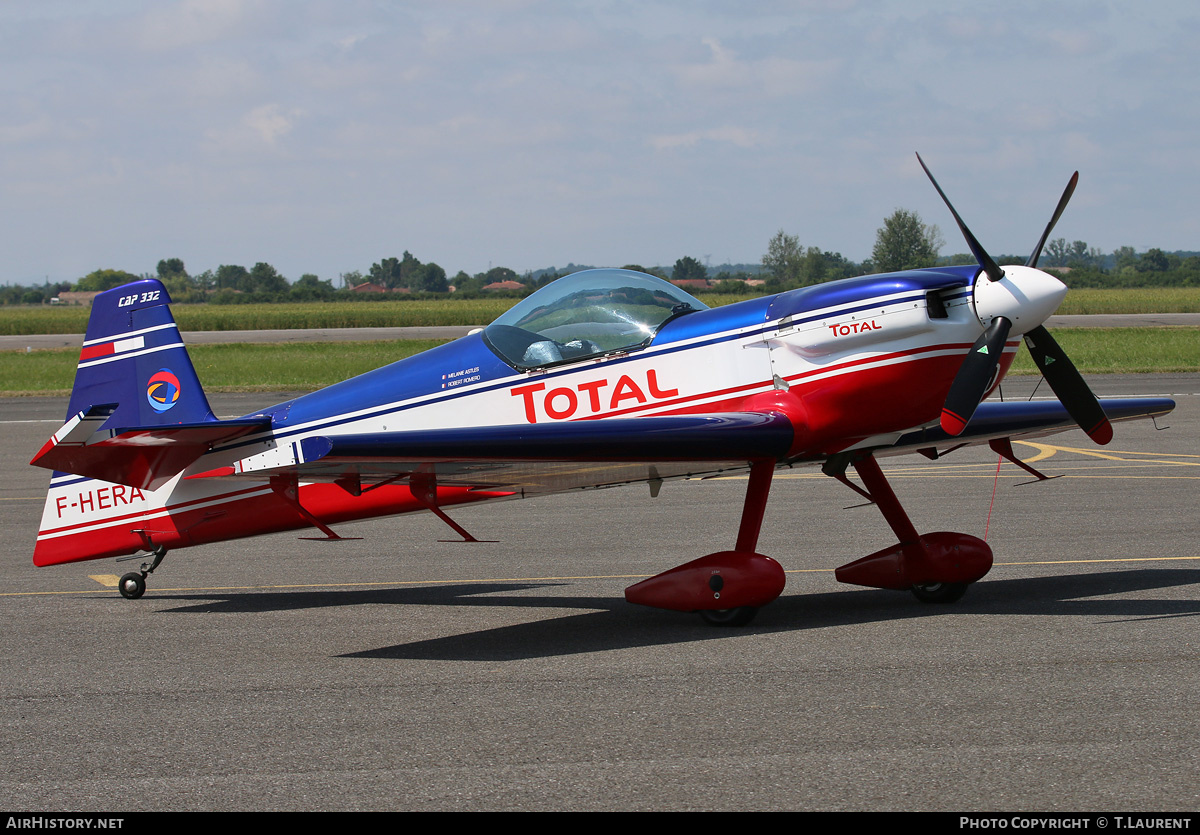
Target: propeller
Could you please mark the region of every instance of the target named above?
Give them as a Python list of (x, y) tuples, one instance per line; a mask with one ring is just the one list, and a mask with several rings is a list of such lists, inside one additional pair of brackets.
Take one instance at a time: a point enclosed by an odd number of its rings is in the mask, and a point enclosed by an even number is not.
[(958, 436), (969, 422), (995, 375), (1012, 324), (1010, 320), (998, 315), (976, 341), (964, 360), (951, 386), (942, 411), (941, 424), (944, 430), (953, 435)]
[[(1106, 444), (1113, 438), (1111, 425), (1097, 399), (1065, 353), (1042, 324), (1025, 331), (1024, 337), (1033, 360), (1072, 419), (1098, 444)], [(994, 378), (1005, 342), (1013, 326), (1011, 317), (996, 314), (992, 317), (964, 360), (949, 390), (941, 418), (942, 430), (957, 437), (964, 430)], [(1008, 281), (1016, 285), (1017, 275), (1005, 273), (987, 253), (965, 224), (918, 153), (918, 161), (953, 216), (981, 269), (980, 274), (993, 283)], [(1070, 179), (1050, 220), (1025, 265), (1027, 270), (1035, 270), (1045, 243), (1065, 209), (1077, 185), (1077, 170)], [(975, 299), (976, 311), (982, 322), (986, 314), (980, 310), (981, 287), (976, 287)], [(1011, 298), (1018, 302), (1027, 295), (1021, 288), (1015, 286)], [(1022, 283), (1038, 279), (1023, 275)], [(1033, 273), (1046, 279), (1043, 273)]]
[(1026, 263), (1026, 267), (1036, 268), (1043, 246), (1066, 207), (1078, 183), (1078, 171), (1075, 171), (1070, 179), (1052, 217), (1032, 253)]
[(930, 180), (952, 214), (974, 256), (988, 278), (992, 281), (1000, 281), (1003, 277), (1003, 271), (986, 252), (965, 224), (918, 153), (917, 154), (918, 160)]
[(1025, 342), (1035, 363), (1041, 371), (1053, 391), (1074, 421), (1099, 445), (1107, 445), (1114, 435), (1111, 424), (1095, 396), (1069, 358), (1044, 326), (1038, 326), (1024, 335)]

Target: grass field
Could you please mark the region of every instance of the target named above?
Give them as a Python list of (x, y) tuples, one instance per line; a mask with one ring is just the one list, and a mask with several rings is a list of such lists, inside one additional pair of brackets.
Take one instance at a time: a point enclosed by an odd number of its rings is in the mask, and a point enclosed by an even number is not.
[(1114, 290), (1081, 288), (1071, 290), (1056, 313), (1064, 315), (1083, 314), (1171, 313), (1200, 313), (1200, 288), (1147, 288)]
[[(442, 344), (439, 340), (408, 340), (400, 341), (313, 343), (193, 345), (188, 350), (202, 384), (207, 391), (287, 391), (314, 390), (355, 376)], [(68, 394), (71, 387), (79, 354), (78, 349), (58, 349), (29, 352), (0, 352), (0, 395), (41, 394)]]
[[(440, 300), (234, 305), (172, 305), (180, 329), (186, 331), (408, 326), (485, 325), (517, 302), (513, 299), (447, 299)], [(1058, 314), (1200, 312), (1200, 288), (1143, 288), (1119, 290), (1078, 289), (1070, 291)], [(0, 335), (84, 333), (89, 309), (85, 307), (0, 306)], [(754, 297), (747, 295), (706, 294), (698, 296), (709, 306), (719, 306)]]
[[(282, 391), (315, 390), (433, 347), (440, 341), (403, 341), (316, 343), (194, 345), (188, 349), (203, 386), (210, 391)], [(1057, 329), (1054, 335), (1083, 373), (1200, 372), (1200, 328), (1123, 328), (1119, 329)], [(29, 352), (0, 352), (0, 394), (67, 394), (71, 386), (78, 355), (76, 348)], [(1011, 374), (1036, 374), (1027, 352), (1021, 349)]]
[[(172, 305), (171, 310), (180, 329), (186, 331), (270, 330), (312, 328), (435, 326), (486, 324), (516, 303), (513, 299), (442, 300), (412, 301), (259, 304), (255, 305)], [(11, 335), (76, 333), (84, 333), (90, 308), (58, 306), (14, 307), (0, 307), (0, 333)]]
[[(1058, 328), (1053, 330), (1053, 335), (1075, 365), (1085, 374), (1108, 373), (1177, 373), (1200, 372), (1200, 328)], [(1009, 373), (1018, 374), (1038, 374), (1026, 350), (1022, 347)]]

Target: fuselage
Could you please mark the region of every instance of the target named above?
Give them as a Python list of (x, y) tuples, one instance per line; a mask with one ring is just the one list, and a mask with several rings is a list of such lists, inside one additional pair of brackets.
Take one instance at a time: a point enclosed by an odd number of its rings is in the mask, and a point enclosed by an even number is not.
[[(846, 279), (671, 318), (639, 347), (522, 369), (500, 358), (480, 332), (330, 387), (257, 412), (271, 418), (271, 429), (216, 447), (159, 490), (142, 490), (69, 475), (55, 475), (47, 501), (34, 560), (40, 565), (132, 553), (151, 546), (178, 547), (309, 526), (270, 482), (270, 473), (303, 461), (305, 439), (349, 434), (715, 412), (776, 411), (786, 414), (796, 430), (791, 458), (817, 458), (936, 422), (950, 383), (983, 325), (973, 303), (977, 267), (951, 267)], [(325, 482), (296, 484), (304, 509), (327, 524), (425, 509), (405, 482), (359, 484)], [(450, 484), (437, 486), (438, 505), (506, 498), (513, 492)], [(1005, 346), (994, 387), (1010, 365), (1018, 344), (1018, 328)]]

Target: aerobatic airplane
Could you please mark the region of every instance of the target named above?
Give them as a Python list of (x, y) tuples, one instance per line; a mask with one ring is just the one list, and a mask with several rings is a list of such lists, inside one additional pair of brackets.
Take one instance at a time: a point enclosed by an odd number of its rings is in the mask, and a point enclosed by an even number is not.
[[(1043, 326), (1067, 292), (1060, 280), (1036, 268), (1042, 248), (1075, 188), (1076, 173), (1025, 266), (999, 267), (971, 234), (926, 167), (979, 265), (939, 267), (853, 278), (806, 287), (713, 309), (662, 279), (621, 269), (588, 270), (555, 280), (519, 303), (481, 331), (360, 376), (240, 418), (219, 421), (207, 401), (169, 310), (167, 290), (150, 278), (107, 291), (94, 299), (65, 423), (31, 461), (53, 472), (34, 553), (37, 566), (148, 553), (139, 571), (121, 577), (119, 593), (137, 599), (168, 550), (286, 530), (315, 528), (328, 540), (351, 520), (429, 510), (469, 540), (473, 538), (446, 513), (456, 505), (631, 483), (649, 483), (652, 496), (666, 479), (749, 472), (743, 512), (733, 545), (633, 585), (625, 591), (630, 602), (699, 614), (713, 625), (741, 625), (782, 592), (786, 577), (778, 562), (755, 551), (773, 474), (780, 467), (814, 465), (876, 503), (898, 543), (837, 569), (841, 582), (913, 592), (922, 602), (954, 602), (993, 565), (989, 545), (974, 536), (952, 532), (918, 533), (882, 474), (876, 458), (915, 451), (934, 459), (964, 445), (985, 443), (1017, 464), (1010, 441), (1081, 427), (1101, 445), (1112, 437), (1111, 422), (1167, 414), (1175, 405), (1169, 398), (1097, 399)], [(981, 402), (999, 384), (1020, 345), (1022, 336), (1058, 401)], [(849, 467), (859, 473), (861, 488), (846, 476)]]

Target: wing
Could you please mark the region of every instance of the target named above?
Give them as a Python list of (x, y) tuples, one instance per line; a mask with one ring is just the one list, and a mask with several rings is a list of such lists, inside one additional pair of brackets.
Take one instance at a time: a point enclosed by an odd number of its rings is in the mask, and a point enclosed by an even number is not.
[[(831, 455), (828, 451), (805, 451), (790, 420), (777, 412), (742, 412), (736, 413), (650, 417), (307, 437), (298, 446), (295, 462), (279, 467), (242, 473), (234, 466), (197, 474), (188, 478), (294, 476), (301, 481), (334, 482), (355, 493), (402, 480), (418, 472), (436, 475), (438, 485), (499, 491), (524, 497), (586, 487), (600, 487), (681, 477), (703, 477), (746, 469), (751, 460), (773, 459), (788, 465), (821, 464)], [(882, 456), (921, 452), (933, 458), (951, 448), (985, 443), (996, 438), (1032, 438), (1078, 428), (1059, 401), (982, 403), (964, 433), (952, 437), (936, 426), (885, 437), (865, 439), (847, 449), (871, 450)], [(1100, 401), (1112, 422), (1163, 415), (1174, 409), (1174, 402), (1166, 398), (1104, 399)]]
[[(882, 456), (921, 452), (927, 455), (940, 449), (944, 452), (963, 445), (977, 445), (1001, 438), (1033, 438), (1051, 435), (1079, 428), (1062, 404), (1056, 399), (1037, 401), (983, 402), (978, 408), (967, 427), (960, 435), (953, 436), (943, 431), (939, 425), (903, 434), (890, 444), (881, 444), (875, 454)], [(1111, 423), (1163, 416), (1174, 409), (1176, 403), (1169, 398), (1110, 398), (1098, 400)]]
[(439, 486), (463, 486), (478, 490), (496, 490), (528, 496), (585, 487), (594, 487), (745, 469), (749, 460), (785, 458), (794, 441), (794, 427), (784, 415), (772, 412), (731, 413), (629, 418), (538, 424), (506, 425), (307, 437), (298, 444), (294, 463), (265, 470), (240, 471), (237, 465), (194, 475), (188, 478), (294, 476), (303, 481), (326, 481), (339, 484), (354, 493), (403, 479), (415, 472), (436, 474)]

